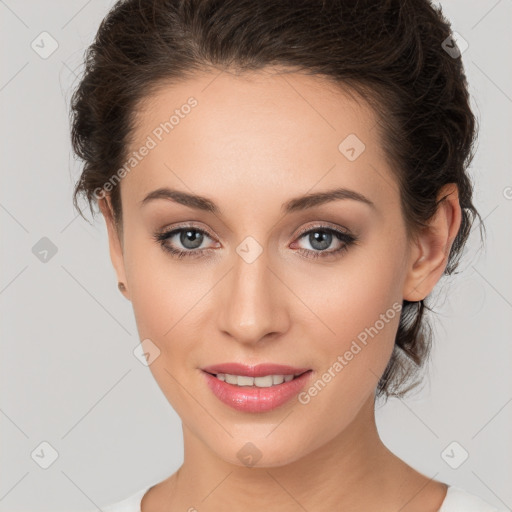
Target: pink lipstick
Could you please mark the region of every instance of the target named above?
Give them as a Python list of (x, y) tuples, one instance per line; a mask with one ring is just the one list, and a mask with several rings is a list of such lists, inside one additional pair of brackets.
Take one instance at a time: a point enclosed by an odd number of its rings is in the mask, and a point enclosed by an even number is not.
[(217, 398), (225, 404), (239, 411), (246, 412), (266, 412), (274, 409), (286, 403), (301, 391), (310, 379), (312, 372), (311, 368), (301, 368), (278, 364), (266, 363), (253, 366), (249, 366), (237, 363), (223, 363), (202, 368), (208, 385)]

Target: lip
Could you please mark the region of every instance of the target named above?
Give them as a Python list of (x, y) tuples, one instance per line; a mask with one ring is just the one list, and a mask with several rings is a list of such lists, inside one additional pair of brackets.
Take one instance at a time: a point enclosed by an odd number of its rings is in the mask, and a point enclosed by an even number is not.
[(225, 373), (242, 376), (255, 377), (260, 377), (268, 375), (298, 375), (307, 371), (311, 368), (300, 368), (284, 365), (269, 363), (264, 363), (253, 366), (250, 366), (233, 362), (229, 362), (200, 368), (205, 372), (212, 374)]
[[(306, 386), (314, 371), (308, 368), (299, 376), (287, 382), (269, 387), (241, 386), (230, 384), (207, 372), (215, 368), (228, 368), (232, 371), (221, 372), (216, 370), (216, 373), (230, 373), (249, 376), (261, 376), (271, 374), (280, 374), (287, 375), (301, 373), (301, 369), (276, 365), (264, 365), (253, 367), (251, 371), (260, 375), (249, 375), (241, 373), (239, 368), (235, 373), (235, 366), (220, 365), (215, 367), (208, 367), (209, 370), (203, 368), (202, 373), (205, 377), (208, 387), (219, 400), (226, 405), (240, 412), (261, 413), (273, 410), (287, 403), (299, 393)], [(272, 372), (266, 369), (270, 367)], [(283, 373), (285, 367), (287, 373)], [(247, 371), (247, 367), (242, 367)]]

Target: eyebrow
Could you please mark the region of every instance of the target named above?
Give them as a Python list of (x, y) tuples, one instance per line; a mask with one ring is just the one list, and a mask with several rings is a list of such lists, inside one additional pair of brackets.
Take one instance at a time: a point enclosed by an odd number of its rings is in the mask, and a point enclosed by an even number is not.
[[(321, 192), (309, 194), (294, 198), (282, 204), (281, 208), (282, 214), (287, 214), (298, 211), (304, 210), (330, 202), (334, 201), (347, 199), (361, 202), (375, 209), (375, 204), (369, 199), (356, 191), (344, 188), (337, 188)], [(141, 207), (154, 200), (161, 199), (169, 200), (188, 207), (220, 215), (221, 213), (218, 207), (212, 200), (200, 195), (196, 195), (173, 189), (163, 187), (150, 192), (140, 203)]]

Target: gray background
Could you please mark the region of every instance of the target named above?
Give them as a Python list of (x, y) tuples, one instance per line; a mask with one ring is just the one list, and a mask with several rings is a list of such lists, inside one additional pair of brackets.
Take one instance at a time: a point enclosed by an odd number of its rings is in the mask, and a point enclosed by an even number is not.
[[(106, 229), (101, 217), (91, 226), (72, 209), (71, 192), (80, 169), (70, 152), (68, 110), (69, 98), (80, 71), (84, 48), (90, 43), (101, 20), (113, 2), (102, 0), (60, 0), (32, 1), (0, 0), (1, 68), (0, 80), (2, 173), (0, 209), (2, 232), (0, 292), (2, 347), (0, 362), (1, 390), (0, 417), (1, 433), (0, 511), (84, 511), (112, 503), (173, 473), (182, 462), (181, 422), (154, 381), (150, 371), (133, 356), (138, 338), (130, 303), (118, 292), (108, 252)], [(441, 2), (446, 14), (470, 46), (463, 54), (480, 131), (478, 150), (471, 171), (476, 183), (476, 204), (488, 228), (487, 250), (479, 251), (479, 240), (475, 231), (457, 277), (438, 284), (435, 325), (436, 339), (425, 387), (406, 400), (393, 399), (377, 411), (378, 427), (387, 446), (410, 464), (430, 477), (467, 489), (499, 507), (512, 508), (512, 442), (510, 436), (512, 413), (511, 331), (512, 325), (511, 238), (512, 198), (511, 148), (512, 76), (510, 64), (512, 0), (454, 1)], [(31, 46), (32, 41), (40, 42), (44, 30), (59, 44), (55, 52), (44, 59)], [(58, 251), (43, 263), (36, 253), (46, 236)], [(51, 449), (40, 444), (47, 441), (59, 456), (46, 470), (39, 465), (50, 462)], [(456, 469), (447, 465), (460, 463), (463, 448), (470, 457)], [(459, 444), (447, 456), (444, 450), (454, 441)], [(47, 37), (43, 50), (49, 50), (51, 41)]]

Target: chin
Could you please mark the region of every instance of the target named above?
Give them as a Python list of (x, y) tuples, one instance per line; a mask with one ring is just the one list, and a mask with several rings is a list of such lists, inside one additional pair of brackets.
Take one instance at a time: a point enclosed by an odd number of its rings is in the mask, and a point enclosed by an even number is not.
[(274, 423), (271, 429), (265, 428), (257, 433), (252, 425), (250, 434), (239, 433), (223, 443), (209, 442), (212, 451), (216, 453), (219, 458), (230, 464), (242, 467), (266, 468), (286, 466), (300, 459), (316, 447), (311, 446), (309, 451), (304, 444), (305, 435), (296, 430), (296, 438), (292, 438), (283, 431), (281, 437), (275, 432), (271, 432), (277, 427)]

